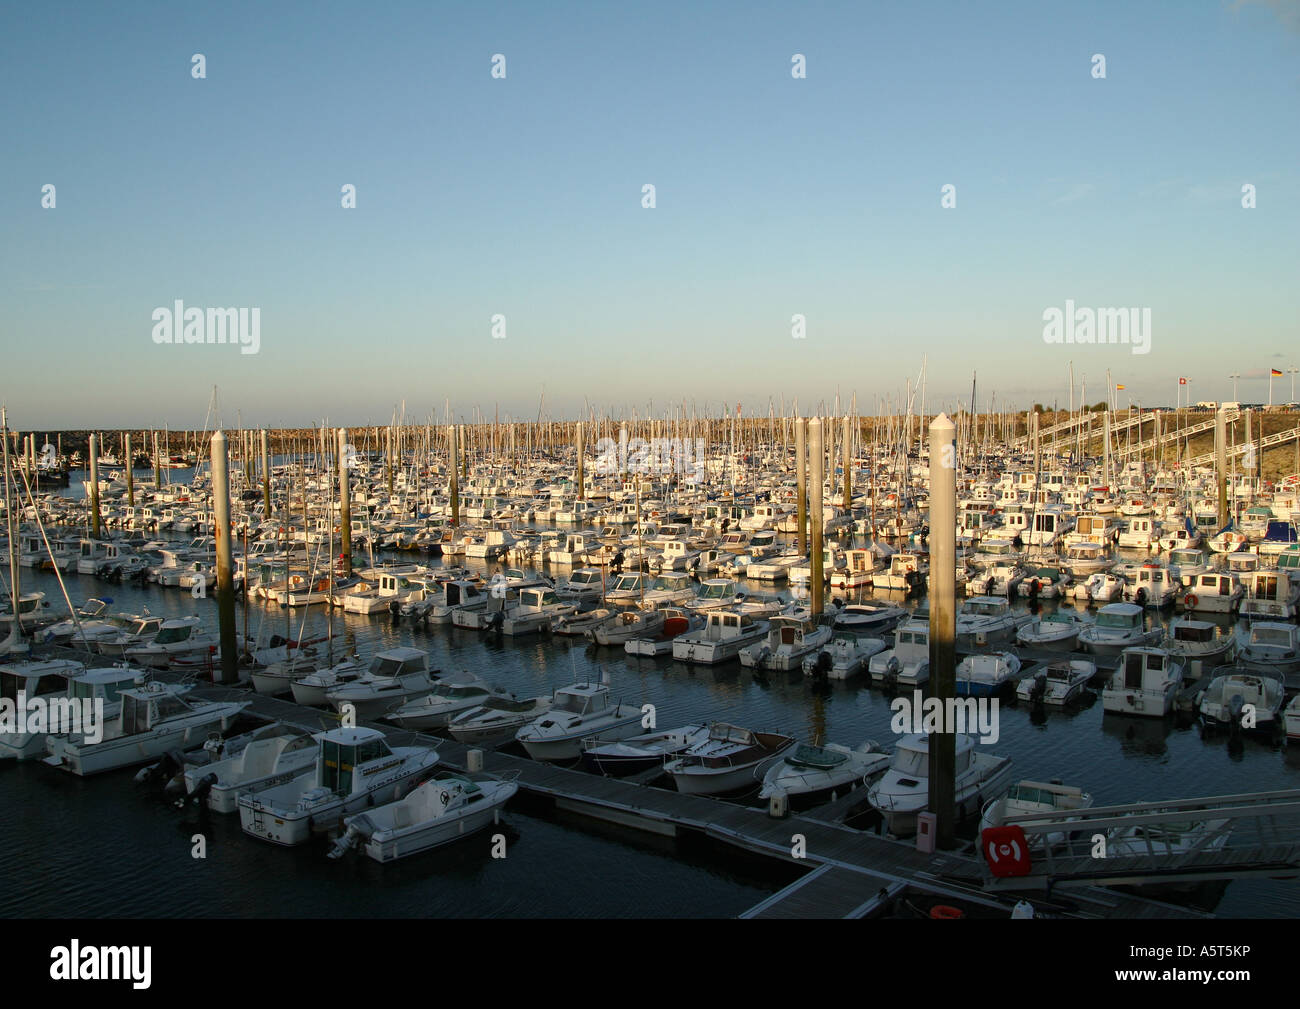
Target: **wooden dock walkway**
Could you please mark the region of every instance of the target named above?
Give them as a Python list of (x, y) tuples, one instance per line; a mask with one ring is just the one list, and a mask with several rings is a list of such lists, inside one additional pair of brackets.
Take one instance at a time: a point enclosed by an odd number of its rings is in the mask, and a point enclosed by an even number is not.
[[(475, 747), (381, 723), (360, 721), (385, 733), (394, 745), (427, 745), (437, 749), (441, 766), (464, 770), (473, 748), (483, 753), (483, 770), (498, 774), (512, 773), (526, 793), (552, 801), (557, 809), (671, 838), (689, 832), (810, 871), (741, 917), (860, 917), (881, 911), (892, 897), (906, 889), (978, 904), (1007, 914), (1015, 895), (981, 893), (982, 861), (967, 852), (924, 853), (910, 843), (851, 828), (840, 822), (862, 802), (861, 790), (807, 812), (774, 819), (767, 811), (709, 797), (688, 795), (652, 783), (664, 780), (662, 775), (642, 775), (634, 779), (604, 777), (576, 769), (545, 763), (480, 745)], [(1035, 903), (1059, 908), (1059, 912), (1073, 917), (1199, 917), (1197, 912), (1097, 888), (1071, 891), (1068, 901), (1035, 895)], [(315, 732), (339, 723), (335, 714), (230, 686), (199, 686), (196, 695), (215, 700), (250, 700), (249, 716), (264, 720), (277, 720)]]

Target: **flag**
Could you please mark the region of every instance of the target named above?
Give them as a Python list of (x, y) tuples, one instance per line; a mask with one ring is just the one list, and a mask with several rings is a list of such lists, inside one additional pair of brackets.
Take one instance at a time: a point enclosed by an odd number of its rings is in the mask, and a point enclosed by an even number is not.
[(1183, 377), (1179, 377), (1179, 385), (1181, 386), (1186, 385), (1188, 380)]
[(1115, 388), (1118, 390), (1123, 390), (1126, 388), (1125, 385), (1121, 384), (1117, 384)]
[(1280, 370), (1274, 369), (1270, 369), (1271, 376), (1278, 377), (1282, 376), (1283, 372)]

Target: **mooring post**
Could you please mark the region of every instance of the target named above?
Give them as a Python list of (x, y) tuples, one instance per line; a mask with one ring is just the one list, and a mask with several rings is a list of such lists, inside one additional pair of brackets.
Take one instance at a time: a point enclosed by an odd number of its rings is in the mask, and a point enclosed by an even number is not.
[(350, 488), (350, 474), (351, 454), (348, 449), (346, 428), (339, 428), (338, 433), (338, 468), (340, 488), (339, 492), (341, 549), (343, 561), (343, 577), (350, 578), (352, 574)]
[(97, 435), (91, 434), (89, 439), (90, 473), (90, 521), (92, 538), (99, 539), (101, 528), (100, 522), (99, 491), (98, 442)]
[(448, 425), (448, 449), (450, 485), (449, 489), (451, 513), (451, 526), (456, 527), (460, 525), (459, 512), (458, 472), (459, 471), (458, 450), (458, 432), (455, 425)]
[(233, 685), (238, 679), (238, 659), (236, 639), (235, 602), (233, 579), (232, 531), (227, 446), (227, 438), (220, 429), (211, 438), (211, 462), (215, 519), (216, 589), (218, 612), (221, 670), (220, 683)]
[(810, 577), (811, 609), (814, 616), (822, 614), (824, 545), (823, 534), (823, 494), (824, 472), (823, 423), (820, 417), (813, 417), (808, 422), (808, 442), (811, 471), (810, 477), (811, 571)]
[(798, 551), (802, 557), (808, 555), (807, 523), (807, 482), (806, 421), (796, 415), (794, 420), (795, 428), (795, 458), (797, 489), (797, 503)]
[(953, 725), (947, 724), (947, 713), (954, 709), (949, 700), (955, 698), (956, 558), (956, 427), (944, 412), (930, 424), (930, 506), (929, 525), (930, 677), (934, 696), (940, 703), (945, 716), (942, 732), (929, 734), (929, 809), (936, 814), (936, 845), (941, 848), (952, 848), (954, 841), (955, 815), (955, 766), (956, 738)]

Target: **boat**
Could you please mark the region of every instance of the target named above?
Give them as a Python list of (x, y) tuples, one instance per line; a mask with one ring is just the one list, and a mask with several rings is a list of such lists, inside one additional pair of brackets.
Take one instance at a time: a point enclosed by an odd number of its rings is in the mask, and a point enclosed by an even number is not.
[(1074, 651), (1080, 632), (1085, 625), (1076, 613), (1066, 610), (1059, 611), (1035, 618), (1016, 631), (1016, 643), (1021, 646), (1054, 651)]
[(282, 845), (295, 845), (307, 842), (314, 831), (323, 832), (331, 828), (340, 818), (401, 797), (432, 774), (437, 763), (438, 753), (429, 747), (390, 747), (380, 730), (362, 727), (349, 727), (313, 734), (318, 744), (312, 773), (254, 792), (240, 795), (237, 802), (242, 830), (252, 836)]
[[(43, 757), (46, 753), (46, 738), (48, 734), (48, 718), (44, 731), (28, 731), (30, 725), (17, 719), (20, 697), (27, 701), (43, 697), (46, 701), (73, 696), (69, 688), (72, 677), (85, 672), (85, 665), (79, 661), (62, 659), (12, 662), (0, 665), (0, 697), (14, 704), (13, 728), (0, 729), (0, 759), (10, 758), (21, 760)], [(133, 682), (138, 674), (127, 672)]]
[(696, 631), (683, 634), (673, 641), (672, 654), (674, 659), (688, 663), (715, 664), (736, 658), (742, 649), (762, 639), (768, 631), (768, 621), (755, 618), (747, 613), (724, 610), (709, 610), (706, 615), (706, 624)]
[(52, 734), (48, 737), (46, 763), (80, 776), (84, 776), (149, 762), (173, 750), (182, 749), (218, 730), (223, 734), (252, 702), (213, 702), (184, 697), (190, 686), (151, 681), (141, 686), (124, 689), (120, 692), (121, 705), (116, 719), (103, 725), (97, 741), (84, 733)]
[(927, 621), (912, 619), (897, 629), (894, 646), (869, 657), (868, 666), (873, 682), (899, 686), (915, 687), (925, 684), (929, 678), (929, 626)]
[(594, 738), (583, 740), (581, 761), (584, 768), (597, 773), (618, 777), (641, 772), (663, 764), (669, 759), (707, 738), (710, 728), (705, 725), (693, 724), (669, 730), (653, 732), (623, 740), (608, 741)]
[(831, 626), (819, 624), (810, 610), (802, 609), (772, 617), (765, 641), (758, 642), (740, 650), (739, 657), (742, 665), (751, 668), (782, 670), (800, 669), (805, 656), (817, 651), (831, 639)]
[(606, 607), (600, 607), (594, 609), (574, 612), (554, 618), (551, 632), (560, 636), (585, 637), (589, 640), (593, 640), (596, 631), (606, 625), (615, 622), (621, 611)]
[(1019, 583), (1018, 590), (1019, 595), (1031, 599), (1055, 599), (1064, 595), (1071, 581), (1071, 576), (1063, 567), (1043, 565), (1034, 569)]
[[(882, 815), (887, 831), (902, 837), (916, 832), (916, 815), (927, 808), (929, 803), (928, 765), (930, 736), (926, 734), (907, 734), (900, 739), (888, 770), (868, 791), (868, 803)], [(1011, 758), (989, 754), (978, 748), (974, 738), (967, 734), (958, 734), (955, 743), (956, 754), (954, 788), (954, 807), (958, 820), (974, 815), (991, 799), (1001, 796), (1009, 788), (1011, 775)]]
[(1184, 617), (1171, 622), (1163, 646), (1184, 663), (1188, 678), (1199, 678), (1207, 672), (1232, 660), (1235, 649), (1236, 641), (1232, 635), (1223, 633), (1217, 624)]
[(1284, 715), (1285, 732), (1288, 739), (1300, 739), (1300, 694), (1296, 694), (1285, 708)]
[(643, 733), (643, 714), (640, 707), (620, 703), (612, 703), (608, 684), (577, 683), (556, 691), (550, 710), (518, 730), (515, 737), (533, 759), (549, 761), (575, 759), (582, 754), (582, 739), (594, 737), (610, 740), (624, 739)]
[(514, 697), (502, 690), (493, 688), (477, 678), (469, 678), (459, 682), (440, 682), (435, 684), (431, 692), (410, 700), (383, 716), (386, 721), (390, 721), (408, 730), (423, 731), (445, 728), (454, 717), (473, 708), (480, 707), (490, 697)]
[(1193, 584), (1184, 594), (1181, 600), (1186, 611), (1199, 611), (1223, 614), (1229, 614), (1239, 606), (1246, 590), (1234, 573), (1220, 571), (1200, 574), (1196, 577)]
[(918, 555), (911, 553), (898, 552), (889, 557), (889, 566), (873, 575), (873, 588), (910, 593), (919, 592), (924, 585), (928, 570), (928, 564), (922, 562)]
[(550, 710), (553, 700), (552, 695), (542, 695), (534, 698), (519, 699), (496, 696), (489, 696), (482, 705), (468, 710), (452, 718), (447, 727), (448, 734), (457, 742), (473, 744), (498, 740), (515, 734), (519, 729), (535, 720), (542, 714)]
[[(1071, 813), (1091, 808), (1094, 800), (1091, 795), (1074, 786), (1066, 786), (1059, 781), (1043, 782), (1024, 780), (1012, 786), (1006, 795), (989, 801), (983, 808), (981, 818), (981, 833), (985, 830), (1020, 823), (1042, 823), (1043, 814), (1053, 814), (1053, 821), (1058, 815), (1065, 824), (1079, 819)], [(1071, 833), (1067, 830), (1034, 835), (1029, 843), (1034, 847), (1047, 846), (1052, 847), (1066, 843)]]
[(1182, 681), (1184, 666), (1165, 649), (1153, 647), (1134, 647), (1123, 650), (1118, 667), (1102, 691), (1103, 711), (1121, 714), (1139, 715), (1159, 718), (1169, 714)]
[(501, 809), (518, 791), (517, 781), (481, 772), (446, 771), (438, 773), (396, 801), (344, 818), (345, 831), (329, 854), (330, 859), (342, 857), (348, 850), (360, 847), (370, 859), (383, 863), (424, 852), (469, 836), (498, 822)]
[(333, 665), (307, 674), (290, 682), (290, 689), (295, 702), (307, 706), (323, 706), (328, 703), (327, 692), (346, 683), (353, 682), (368, 670), (380, 668), (380, 657), (376, 656), (368, 667), (354, 654)]
[(203, 630), (200, 616), (191, 616), (164, 620), (150, 641), (127, 647), (124, 652), (126, 660), (162, 669), (170, 665), (182, 665), (214, 661), (219, 642), (214, 635)]
[(1278, 727), (1286, 689), (1281, 681), (1271, 676), (1239, 670), (1228, 670), (1214, 677), (1206, 688), (1199, 694), (1198, 711), (1203, 721), (1209, 724), (1271, 731)]
[(704, 627), (705, 618), (697, 613), (683, 610), (660, 611), (663, 615), (663, 621), (657, 633), (647, 636), (629, 638), (624, 643), (625, 652), (632, 655), (657, 657), (671, 655), (676, 639), (686, 634), (696, 632)]
[(622, 609), (617, 612), (612, 620), (592, 628), (587, 635), (590, 639), (603, 646), (624, 644), (634, 639), (654, 635), (664, 628), (665, 610)]
[(1255, 621), (1249, 627), (1249, 633), (1243, 638), (1239, 630), (1237, 644), (1237, 660), (1247, 669), (1281, 678), (1300, 670), (1300, 628), (1293, 624), (1274, 621)]
[(1130, 603), (1112, 603), (1101, 608), (1095, 622), (1084, 626), (1079, 632), (1078, 641), (1080, 648), (1085, 652), (1101, 656), (1117, 656), (1127, 648), (1155, 644), (1163, 638), (1164, 632), (1157, 627), (1148, 629), (1144, 624), (1144, 613), (1140, 606)]
[[(1129, 827), (1121, 826), (1112, 827), (1108, 833), (1105, 850), (1107, 860), (1127, 856), (1150, 860), (1151, 856), (1184, 859), (1197, 853), (1218, 851), (1225, 846), (1231, 831), (1231, 821), (1224, 817), (1198, 821), (1193, 819), (1142, 824)], [(1162, 812), (1158, 808), (1150, 812)]]
[(844, 680), (863, 672), (871, 658), (886, 649), (884, 639), (843, 631), (832, 627), (832, 638), (821, 650), (805, 657), (802, 664), (804, 673), (810, 676), (820, 676), (836, 680)]
[(961, 696), (992, 696), (1013, 680), (1021, 666), (1020, 658), (1011, 651), (994, 651), (970, 655), (962, 659), (956, 666), (956, 693)]
[(1122, 600), (1127, 582), (1123, 576), (1110, 572), (1096, 572), (1082, 582), (1075, 585), (1072, 592), (1074, 598), (1096, 603), (1107, 603)]
[(184, 794), (176, 803), (203, 802), (211, 812), (226, 814), (237, 811), (239, 795), (283, 783), (313, 772), (317, 749), (315, 737), (295, 727), (273, 723), (265, 730), (261, 730), (237, 753), (204, 765), (186, 767), (182, 778)]
[(855, 749), (833, 743), (822, 746), (799, 744), (780, 761), (772, 764), (765, 774), (758, 798), (765, 801), (775, 795), (784, 794), (792, 805), (814, 804), (824, 798), (834, 801), (842, 793), (846, 794), (855, 788), (867, 785), (886, 770), (890, 762), (890, 756), (882, 751), (875, 741), (868, 740)]
[(367, 671), (355, 679), (336, 686), (326, 691), (324, 699), (342, 713), (349, 704), (357, 720), (366, 720), (380, 717), (411, 701), (431, 693), (435, 687), (437, 671), (429, 671), (427, 654), (419, 649), (400, 647), (379, 652)]
[(1028, 613), (1013, 613), (1006, 598), (995, 596), (977, 596), (964, 601), (956, 617), (956, 646), (963, 650), (1008, 643), (1014, 640), (1019, 629), (1033, 619)]
[(837, 607), (832, 625), (834, 630), (877, 637), (893, 630), (909, 616), (908, 610), (903, 607), (882, 601), (868, 601), (861, 603), (842, 605), (836, 600)]
[(685, 794), (704, 795), (721, 795), (757, 787), (769, 767), (778, 761), (795, 743), (794, 737), (770, 732), (759, 732), (722, 722), (710, 724), (708, 736), (665, 764), (665, 771), (672, 779), (677, 790)]
[(1050, 706), (1064, 706), (1081, 697), (1088, 683), (1097, 673), (1096, 663), (1083, 659), (1062, 659), (1049, 663), (1018, 682), (1016, 692), (1018, 700), (1028, 703), (1039, 703)]
[(561, 602), (557, 597), (554, 589), (548, 585), (519, 588), (517, 598), (512, 604), (495, 611), (490, 604), (487, 623), (481, 629), (491, 630), (498, 628), (507, 636), (518, 636), (550, 630), (555, 619), (569, 616), (577, 611), (574, 605)]
[(1124, 589), (1124, 599), (1141, 607), (1162, 607), (1173, 603), (1179, 596), (1181, 581), (1170, 568), (1156, 563), (1150, 562), (1131, 569), (1128, 574), (1128, 582)]

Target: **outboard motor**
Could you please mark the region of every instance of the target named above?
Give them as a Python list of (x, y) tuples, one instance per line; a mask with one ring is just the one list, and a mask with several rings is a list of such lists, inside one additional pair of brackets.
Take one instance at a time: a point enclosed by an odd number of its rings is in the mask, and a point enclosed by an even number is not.
[(361, 848), (366, 843), (377, 829), (373, 822), (363, 813), (354, 818), (343, 835), (337, 839), (333, 848), (326, 856), (331, 859), (340, 859), (350, 851)]
[(502, 628), (504, 620), (504, 612), (499, 610), (490, 614), (485, 625), (485, 630), (499, 632)]
[(398, 600), (394, 599), (388, 605), (389, 612), (393, 623), (399, 623), (400, 620), (402, 604)]
[(829, 650), (823, 650), (810, 660), (805, 672), (819, 679), (826, 679), (833, 665), (833, 658)]
[(898, 679), (901, 668), (901, 664), (896, 656), (892, 656), (888, 662), (883, 680), (886, 690), (891, 691), (896, 691), (898, 684)]
[[(211, 789), (218, 780), (218, 774), (210, 772), (197, 782), (194, 790), (175, 800), (173, 804), (178, 808), (182, 808), (190, 802), (203, 803)], [(181, 777), (182, 785), (184, 779)], [(171, 786), (169, 782), (169, 791)]]
[(1232, 695), (1228, 703), (1230, 719), (1230, 730), (1235, 735), (1242, 730), (1242, 722), (1245, 705), (1245, 700), (1241, 694), (1237, 693)]
[(1030, 691), (1030, 702), (1035, 705), (1043, 703), (1047, 687), (1047, 678), (1045, 672), (1041, 672), (1035, 675)]
[(160, 781), (169, 783), (179, 774), (183, 774), (185, 763), (183, 756), (179, 751), (171, 750), (166, 753), (159, 762), (142, 769), (137, 774), (134, 780), (140, 784), (155, 784)]

